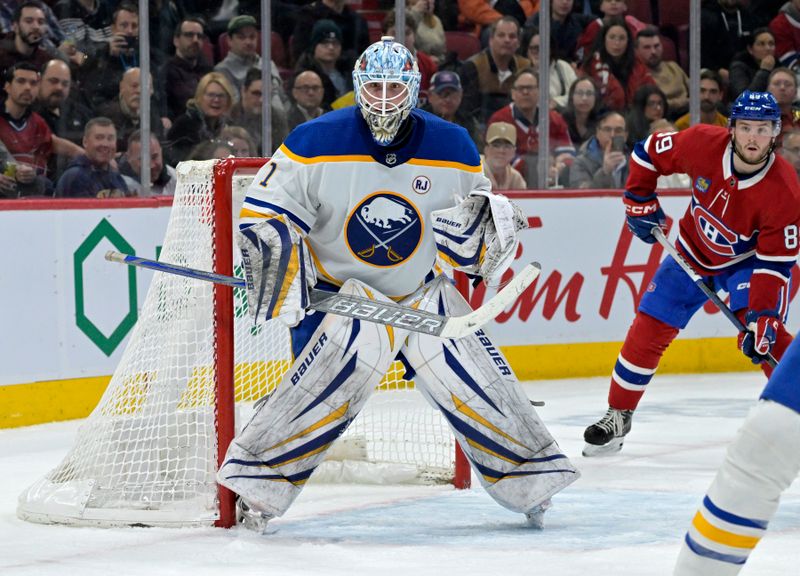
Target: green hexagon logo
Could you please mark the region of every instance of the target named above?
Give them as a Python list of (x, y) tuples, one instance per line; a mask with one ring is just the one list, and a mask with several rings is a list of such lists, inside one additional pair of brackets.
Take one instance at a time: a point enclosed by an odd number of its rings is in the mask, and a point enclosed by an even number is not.
[(103, 239), (107, 239), (120, 253), (134, 254), (134, 249), (110, 223), (104, 218), (85, 239), (74, 253), (74, 262), (76, 325), (106, 356), (110, 356), (136, 323), (137, 319), (137, 301), (136, 276), (134, 267), (128, 267), (128, 299), (129, 311), (108, 337), (85, 315), (85, 297), (83, 264), (87, 258), (98, 246)]

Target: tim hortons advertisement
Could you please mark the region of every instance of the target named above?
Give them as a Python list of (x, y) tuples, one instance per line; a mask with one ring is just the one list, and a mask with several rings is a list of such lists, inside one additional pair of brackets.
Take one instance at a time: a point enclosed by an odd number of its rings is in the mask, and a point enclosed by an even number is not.
[[(626, 227), (623, 207), (618, 192), (576, 192), (522, 192), (509, 194), (526, 212), (530, 228), (521, 233), (521, 245), (517, 253), (515, 269), (530, 261), (537, 261), (543, 266), (540, 276), (507, 311), (498, 316), (491, 331), (495, 341), (502, 346), (565, 343), (613, 342), (623, 340), (641, 299), (666, 252), (660, 244), (648, 245), (633, 237)], [(695, 316), (680, 337), (685, 339), (732, 337), (736, 331), (712, 303), (707, 303)], [(677, 220), (683, 215), (690, 200), (689, 192), (669, 191), (660, 194), (660, 201), (669, 218), (670, 240), (674, 243), (677, 232)], [(469, 301), (473, 307), (478, 306), (495, 291), (482, 285), (470, 289)], [(790, 313), (789, 328), (793, 333), (800, 324)], [(791, 293), (793, 300), (797, 290), (795, 265)], [(505, 281), (513, 275), (512, 270), (504, 276)]]

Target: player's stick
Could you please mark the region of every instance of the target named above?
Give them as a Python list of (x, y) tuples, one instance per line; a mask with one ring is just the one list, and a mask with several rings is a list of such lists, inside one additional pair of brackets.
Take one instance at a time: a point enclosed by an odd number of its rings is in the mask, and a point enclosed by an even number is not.
[[(491, 299), (473, 312), (460, 316), (446, 316), (416, 309), (392, 302), (383, 302), (357, 296), (311, 289), (311, 308), (318, 311), (327, 312), (445, 338), (461, 338), (476, 331), (493, 319), (514, 301), (540, 274), (540, 265), (534, 262), (527, 265), (501, 290)], [(105, 256), (107, 260), (239, 288), (247, 287), (243, 279), (166, 263), (108, 250)]]
[[(656, 226), (652, 228), (651, 233), (656, 239), (667, 251), (684, 271), (701, 290), (707, 297), (730, 321), (736, 327), (739, 332), (748, 332), (747, 328), (717, 294), (713, 289), (709, 287), (682, 256), (674, 246), (668, 240), (660, 227)], [(771, 354), (767, 354), (765, 360), (770, 366), (774, 367), (778, 364), (776, 360)]]

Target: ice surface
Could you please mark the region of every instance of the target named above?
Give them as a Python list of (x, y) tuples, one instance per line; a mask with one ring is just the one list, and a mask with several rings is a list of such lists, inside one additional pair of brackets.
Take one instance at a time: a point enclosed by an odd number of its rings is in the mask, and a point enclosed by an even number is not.
[[(539, 412), (563, 448), (581, 470), (584, 477), (553, 499), (554, 506), (546, 515), (545, 531), (527, 529), (522, 515), (509, 512), (494, 503), (481, 488), (459, 492), (446, 487), (309, 485), (287, 514), (273, 522), (278, 532), (264, 537), (241, 529), (74, 528), (31, 524), (18, 520), (15, 514), (18, 493), (58, 463), (71, 444), (78, 422), (69, 422), (0, 431), (0, 572), (3, 576), (36, 575), (138, 575), (245, 576), (254, 575), (411, 576), (469, 574), (580, 576), (599, 574), (642, 576), (669, 575), (684, 532), (723, 455), (725, 446), (757, 398), (765, 379), (758, 373), (655, 377), (634, 419), (633, 428), (620, 455), (601, 459), (581, 458), (582, 430), (606, 412), (607, 378), (530, 382), (525, 385), (528, 396), (548, 402)], [(800, 491), (795, 484), (788, 492), (769, 531), (741, 573), (764, 576), (799, 573)]]

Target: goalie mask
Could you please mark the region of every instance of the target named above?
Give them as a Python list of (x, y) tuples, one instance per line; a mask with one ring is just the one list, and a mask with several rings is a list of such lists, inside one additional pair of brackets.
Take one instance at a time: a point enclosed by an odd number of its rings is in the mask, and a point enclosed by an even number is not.
[(368, 47), (356, 62), (353, 73), (355, 100), (376, 142), (383, 146), (390, 144), (396, 136), (401, 125), (416, 105), (419, 91), (420, 77), (416, 61), (409, 50), (390, 36), (384, 36), (381, 40)]

